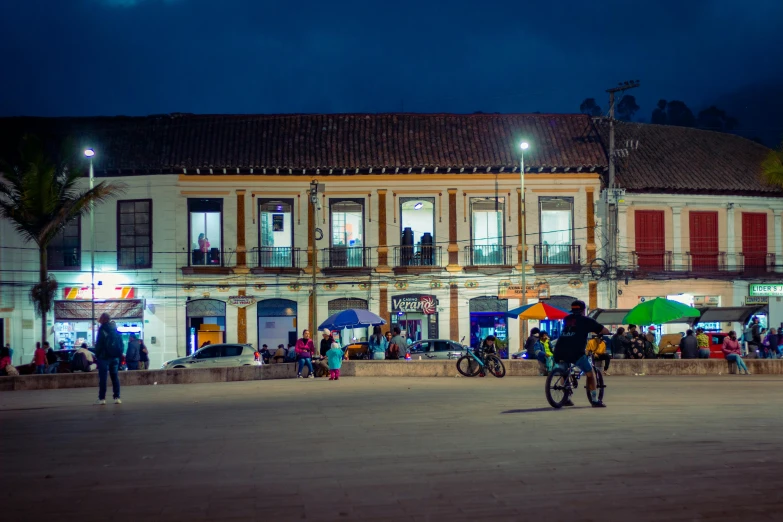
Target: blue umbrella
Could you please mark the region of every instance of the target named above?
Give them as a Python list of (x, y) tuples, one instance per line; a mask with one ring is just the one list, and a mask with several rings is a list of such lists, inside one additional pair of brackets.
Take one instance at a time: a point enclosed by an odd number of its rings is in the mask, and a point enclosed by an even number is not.
[(318, 326), (319, 330), (327, 329), (332, 330), (340, 330), (350, 328), (373, 326), (386, 324), (386, 321), (377, 315), (365, 309), (347, 309), (331, 316)]

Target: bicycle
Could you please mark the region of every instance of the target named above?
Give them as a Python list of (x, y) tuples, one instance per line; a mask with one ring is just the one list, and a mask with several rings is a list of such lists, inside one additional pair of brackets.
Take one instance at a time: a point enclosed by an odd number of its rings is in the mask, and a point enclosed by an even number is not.
[(460, 374), (466, 377), (472, 377), (484, 372), (485, 368), (493, 375), (498, 378), (502, 378), (506, 373), (505, 367), (501, 359), (496, 355), (492, 353), (485, 354), (483, 358), (476, 355), (472, 350), (468, 349), (465, 355), (464, 355), (457, 360), (457, 369)]
[[(585, 373), (573, 364), (569, 364), (566, 369), (557, 364), (550, 372), (547, 378), (545, 392), (548, 403), (554, 408), (559, 409), (567, 402), (579, 386), (579, 379)], [(594, 369), (596, 381), (597, 400), (602, 402), (605, 387), (602, 374), (599, 368), (595, 367), (593, 360), (593, 354), (591, 353), (586, 355)], [(589, 401), (593, 401), (589, 387), (585, 385), (587, 397)]]

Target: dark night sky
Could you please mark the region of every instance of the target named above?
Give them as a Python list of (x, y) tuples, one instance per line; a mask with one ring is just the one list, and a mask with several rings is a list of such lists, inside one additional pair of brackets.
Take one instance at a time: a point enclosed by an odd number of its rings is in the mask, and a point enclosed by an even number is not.
[(647, 120), (657, 99), (682, 99), (695, 111), (717, 101), (739, 119), (743, 132), (775, 140), (783, 131), (783, 75), (782, 0), (521, 0), (507, 1), (429, 0), (382, 2), (218, 0), (1, 0), (0, 5), (0, 47), (4, 61), (0, 115), (136, 115), (173, 112), (220, 113), (355, 112), (576, 112), (583, 97), (594, 97), (606, 108), (605, 89), (622, 80), (641, 79), (642, 87), (634, 91), (641, 109), (637, 117)]

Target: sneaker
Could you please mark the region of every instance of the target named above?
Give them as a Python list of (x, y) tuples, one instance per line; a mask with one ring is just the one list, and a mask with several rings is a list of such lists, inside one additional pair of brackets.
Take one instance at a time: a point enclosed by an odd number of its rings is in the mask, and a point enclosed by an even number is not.
[(608, 376), (612, 375), (607, 371), (604, 371), (603, 374), (604, 376)]
[(298, 373), (297, 378), (302, 378), (302, 376), (303, 375), (299, 374)]
[(308, 378), (314, 378), (314, 376), (311, 372), (308, 376)]
[(122, 404), (122, 402), (120, 398), (115, 398), (114, 400), (114, 404)]
[(335, 380), (339, 380), (339, 377), (336, 377)]
[(330, 377), (329, 380), (332, 381), (330, 380), (335, 380), (335, 378), (334, 377)]
[(95, 401), (94, 405), (106, 405), (106, 400), (103, 400), (99, 399)]
[(574, 406), (574, 403), (569, 399), (562, 405), (567, 407), (570, 406)]
[(598, 401), (591, 401), (591, 406), (595, 408), (603, 408), (607, 406), (600, 400)]

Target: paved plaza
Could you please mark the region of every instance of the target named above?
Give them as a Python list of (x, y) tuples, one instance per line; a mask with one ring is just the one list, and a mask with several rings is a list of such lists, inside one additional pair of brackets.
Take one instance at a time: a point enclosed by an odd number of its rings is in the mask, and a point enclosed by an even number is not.
[(261, 381), (216, 384), (125, 387), (122, 405), (92, 406), (97, 393), (93, 388), (0, 393), (0, 490), (4, 520), (153, 521), (305, 520), (374, 521), (537, 520), (546, 521), (783, 520), (781, 487), (783, 427), (781, 377), (755, 375), (702, 377), (607, 377), (606, 409), (590, 409), (583, 393), (576, 397), (577, 408), (553, 410), (545, 403), (543, 378), (343, 378), (336, 382), (320, 379)]

